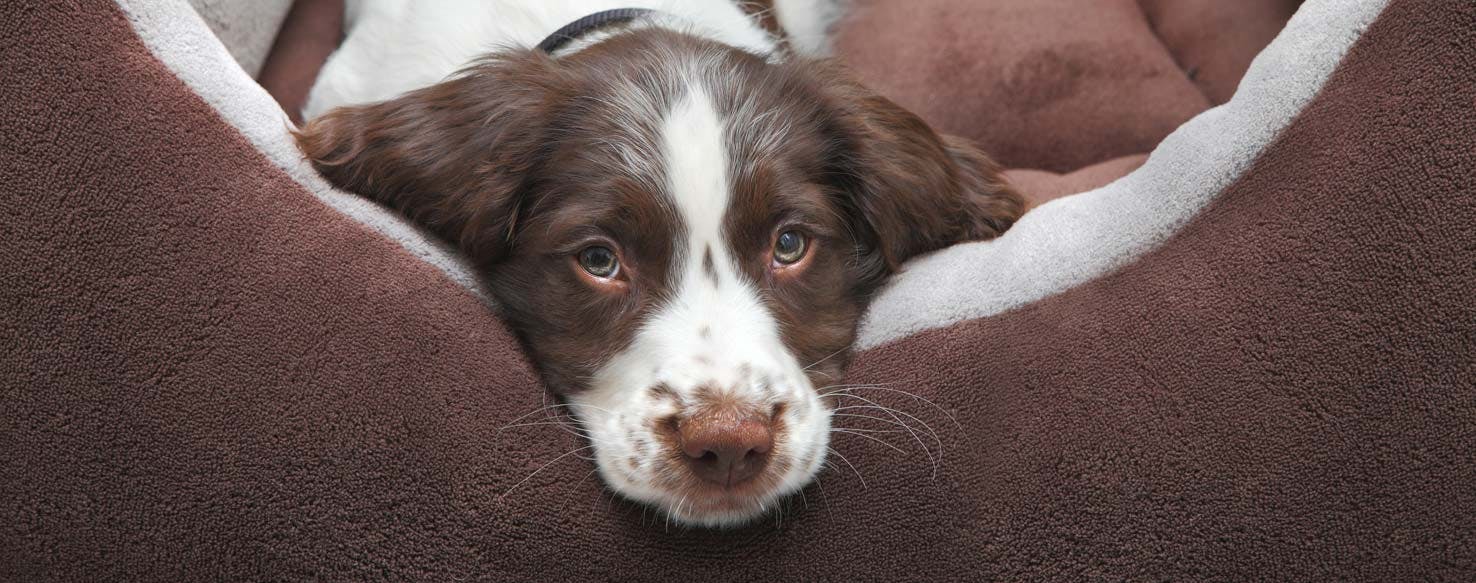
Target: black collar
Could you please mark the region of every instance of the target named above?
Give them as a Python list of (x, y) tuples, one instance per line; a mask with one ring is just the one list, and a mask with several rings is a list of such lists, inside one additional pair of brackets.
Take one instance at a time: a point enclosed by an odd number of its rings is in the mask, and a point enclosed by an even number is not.
[(538, 50), (551, 54), (583, 36), (602, 28), (613, 25), (624, 24), (656, 11), (648, 9), (625, 8), (604, 11), (588, 15), (561, 28), (547, 37), (537, 46)]

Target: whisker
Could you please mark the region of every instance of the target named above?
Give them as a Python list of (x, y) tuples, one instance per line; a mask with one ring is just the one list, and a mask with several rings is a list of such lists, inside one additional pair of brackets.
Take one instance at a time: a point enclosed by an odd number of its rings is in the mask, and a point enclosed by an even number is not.
[(609, 413), (612, 413), (605, 409), (590, 405), (574, 403), (564, 403), (562, 404), (546, 405), (535, 410), (524, 414), (510, 421), (509, 425), (517, 423), (530, 416), (541, 413), (545, 413), (552, 410), (562, 408), (568, 408), (585, 407)]
[[(942, 449), (942, 444), (938, 432), (925, 421), (903, 410), (889, 408), (872, 402), (872, 405), (862, 406), (853, 406), (860, 408), (872, 408), (886, 412), (889, 416), (893, 416), (894, 414), (901, 415), (920, 424), (930, 435), (938, 446)], [(912, 425), (902, 422), (902, 426), (910, 429)], [(894, 418), (900, 423), (902, 419), (897, 419), (894, 415)]]
[[(907, 433), (903, 430), (884, 430), (870, 429), (851, 427), (832, 427), (832, 430), (840, 429), (844, 429), (848, 431), (877, 434), (898, 434)], [(887, 421), (884, 419), (869, 417), (865, 417), (871, 419), (876, 419), (882, 421)]]
[[(545, 405), (533, 411), (523, 414), (508, 422), (509, 425), (514, 424), (530, 416), (548, 411), (549, 407), (545, 404)], [(498, 431), (506, 428), (506, 425)]]
[[(616, 498), (615, 493), (609, 493), (605, 500), (604, 513), (609, 514), (615, 502)], [(605, 492), (604, 487), (600, 491)], [(627, 510), (626, 516), (628, 516), (628, 512)]]
[[(832, 413), (830, 417), (847, 417), (874, 420), (896, 426), (906, 427), (906, 425), (895, 420), (876, 416), (852, 413)], [(871, 409), (871, 406), (855, 406), (852, 408), (864, 408)]]
[(867, 439), (879, 443), (900, 453), (906, 455), (905, 451), (893, 445), (882, 440), (863, 433), (859, 433), (844, 429), (832, 429), (832, 432), (848, 434)]
[(941, 449), (942, 444), (937, 431), (933, 428), (925, 421), (920, 418), (905, 411), (884, 406), (877, 402), (857, 395), (845, 394), (841, 396), (860, 400), (870, 405), (854, 405), (839, 407), (832, 411), (837, 411), (845, 409), (877, 409), (882, 410), (891, 414), (899, 414), (917, 422), (927, 429)]
[(955, 415), (935, 402), (914, 393), (886, 386), (872, 385), (858, 385), (845, 390), (872, 390), (883, 391), (901, 394), (922, 402), (929, 405), (947, 417), (962, 431), (962, 428)]
[[(916, 421), (921, 424), (934, 440), (941, 446), (941, 442), (934, 431), (923, 421), (903, 411), (893, 409), (878, 405), (857, 405), (840, 408), (850, 410), (859, 409), (876, 410), (881, 411), (889, 416), (892, 420), (870, 416), (841, 413), (832, 416), (857, 416), (874, 419), (902, 427), (907, 431), (916, 436), (915, 428), (903, 421), (899, 414)], [(927, 446), (920, 444), (925, 450), (932, 451)]]
[[(570, 489), (569, 493), (565, 497), (565, 504), (568, 505), (570, 501), (570, 498), (574, 493), (579, 491), (579, 487), (598, 471), (597, 467), (589, 472), (578, 482), (574, 488)], [(597, 496), (596, 501), (597, 503), (603, 496)], [(601, 493), (603, 493), (603, 488), (601, 488)]]
[(668, 510), (666, 513), (666, 522), (663, 530), (669, 532), (670, 525), (670, 521), (673, 515), (680, 510), (681, 505), (686, 501), (686, 495), (684, 495), (677, 506), (675, 510)]
[(587, 445), (560, 455), (542, 466), (518, 482), (497, 498), (499, 502), (517, 488), (541, 472), (564, 458), (577, 453), (581, 451), (593, 448), (593, 445)]
[(860, 481), (864, 489), (868, 488), (864, 479), (855, 467), (848, 459), (833, 448), (829, 447), (826, 449), (844, 461), (853, 471)]
[(521, 423), (504, 426), (502, 429), (510, 429), (524, 427), (547, 426), (555, 425), (568, 427), (570, 423), (558, 418), (550, 418), (550, 420)]
[(841, 392), (844, 390), (862, 388), (867, 388), (883, 386), (889, 385), (871, 384), (838, 384), (821, 387), (815, 389), (821, 397), (832, 393)]
[[(938, 465), (942, 455), (942, 443), (936, 432), (924, 421), (906, 412), (886, 407), (874, 401), (858, 396), (848, 394), (844, 396), (860, 400), (869, 403), (874, 407), (884, 412), (895, 419), (905, 427), (924, 450), (933, 465), (932, 479), (936, 479)], [(903, 415), (920, 423), (931, 432), (939, 447), (938, 457), (934, 457), (932, 453), (910, 425), (904, 424), (897, 414)]]
[(542, 422), (536, 422), (517, 424), (505, 427), (504, 429), (508, 429), (524, 427), (549, 426), (556, 426), (567, 433), (588, 441), (601, 444), (607, 444), (605, 440), (598, 439), (586, 430), (576, 425), (572, 425), (563, 421), (544, 421)]
[(827, 356), (803, 368), (802, 371), (807, 371), (811, 368), (820, 364), (850, 349), (847, 347), (834, 352)]
[(825, 505), (825, 509), (828, 517), (831, 516), (831, 510), (827, 495), (818, 474), (815, 478), (815, 482), (822, 495), (822, 501)]

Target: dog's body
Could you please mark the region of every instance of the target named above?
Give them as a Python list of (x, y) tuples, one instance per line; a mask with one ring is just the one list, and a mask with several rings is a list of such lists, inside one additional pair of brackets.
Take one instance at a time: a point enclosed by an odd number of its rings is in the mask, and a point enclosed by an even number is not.
[[(626, 8), (651, 8), (671, 17), (665, 25), (761, 55), (774, 52), (777, 40), (731, 0), (438, 0), (433, 6), (414, 0), (348, 0), (346, 7), (346, 36), (342, 46), (325, 65), (303, 111), (308, 120), (336, 107), (377, 102), (442, 81), (486, 53), (511, 47), (532, 48), (550, 34), (580, 18), (599, 11)], [(837, 0), (776, 0), (771, 8), (774, 18), (789, 32), (800, 50), (815, 53), (824, 52), (825, 28), (836, 13)], [(598, 41), (601, 35), (595, 34), (564, 50), (570, 52)]]
[[(961, 142), (939, 137), (916, 117), (860, 87), (833, 64), (788, 55), (778, 41), (729, 0), (461, 0), (426, 4), (404, 0), (351, 2), (349, 35), (313, 90), (299, 143), (322, 172), (336, 184), (394, 206), (459, 246), (489, 275), (488, 285), (554, 391), (566, 397), (591, 440), (600, 473), (615, 490), (660, 507), (678, 521), (719, 526), (749, 520), (810, 481), (826, 458), (832, 407), (818, 390), (836, 383), (869, 295), (907, 258), (960, 241), (989, 238), (1003, 231), (1022, 212), (1019, 198), (999, 181), (994, 164)], [(551, 55), (532, 49), (550, 33), (593, 12), (625, 6), (658, 10), (581, 36)], [(778, 1), (778, 22), (818, 22), (806, 8), (820, 0)]]

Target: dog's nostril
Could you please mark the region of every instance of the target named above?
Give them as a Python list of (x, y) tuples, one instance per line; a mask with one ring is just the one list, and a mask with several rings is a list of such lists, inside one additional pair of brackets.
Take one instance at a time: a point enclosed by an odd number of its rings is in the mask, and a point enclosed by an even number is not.
[(694, 416), (681, 422), (679, 435), (680, 445), (694, 474), (705, 481), (724, 486), (738, 484), (759, 474), (766, 464), (773, 438), (769, 420), (758, 417), (739, 419), (728, 414)]

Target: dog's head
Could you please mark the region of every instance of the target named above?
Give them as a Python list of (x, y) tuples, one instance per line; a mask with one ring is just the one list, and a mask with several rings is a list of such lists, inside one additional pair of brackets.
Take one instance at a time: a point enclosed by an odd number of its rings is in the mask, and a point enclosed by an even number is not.
[(558, 60), (533, 50), (496, 53), (443, 83), (379, 104), (335, 110), (305, 126), (298, 139), (309, 158), (333, 183), (392, 205), (459, 246), (483, 269), (495, 297), (554, 391), (567, 398), (592, 440), (600, 473), (615, 491), (658, 506), (686, 524), (727, 525), (756, 517), (775, 499), (799, 490), (817, 473), (827, 452), (830, 413), (820, 391), (838, 382), (860, 316), (874, 290), (906, 259), (956, 242), (990, 238), (1005, 230), (1022, 211), (1020, 199), (1000, 181), (995, 166), (971, 147), (937, 135), (920, 119), (856, 84), (832, 63), (801, 60), (777, 62), (677, 33), (654, 30), (616, 37)]

